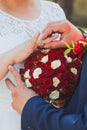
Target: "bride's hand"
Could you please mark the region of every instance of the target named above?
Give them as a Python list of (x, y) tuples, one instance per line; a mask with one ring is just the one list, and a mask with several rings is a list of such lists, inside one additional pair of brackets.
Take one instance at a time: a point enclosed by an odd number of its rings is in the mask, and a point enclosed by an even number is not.
[(60, 39), (60, 34), (56, 33), (50, 36), (45, 39), (41, 39), (43, 38), (40, 36), (41, 38), (39, 38), (38, 45), (40, 48), (48, 48), (50, 47), (46, 47), (44, 46), (51, 44), (49, 43), (54, 43), (56, 41)]
[(27, 41), (24, 43), (16, 47), (15, 49), (11, 50), (12, 51), (8, 54), (12, 55), (12, 63), (15, 64), (22, 62), (30, 56), (30, 54), (32, 54), (35, 50), (37, 47), (37, 42), (40, 34), (39, 31), (31, 41)]
[(3, 77), (7, 74), (8, 70), (8, 66), (11, 65), (15, 65), (13, 64), (19, 63), (23, 61), (27, 58), (28, 58), (31, 53), (33, 53), (33, 52), (37, 47), (37, 43), (40, 33), (37, 33), (35, 37), (30, 41), (26, 41), (26, 42), (18, 46), (10, 51), (3, 54), (0, 54), (0, 80), (4, 78)]

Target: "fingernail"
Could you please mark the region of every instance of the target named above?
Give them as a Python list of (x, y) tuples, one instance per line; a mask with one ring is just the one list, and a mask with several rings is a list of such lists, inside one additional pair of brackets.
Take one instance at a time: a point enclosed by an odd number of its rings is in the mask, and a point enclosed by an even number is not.
[(8, 67), (9, 71), (10, 70), (13, 68), (10, 64)]
[(41, 31), (40, 33), (39, 31), (40, 35), (40, 37), (39, 35), (38, 41), (40, 41), (42, 37)]
[(49, 48), (49, 45), (44, 45), (44, 48)]

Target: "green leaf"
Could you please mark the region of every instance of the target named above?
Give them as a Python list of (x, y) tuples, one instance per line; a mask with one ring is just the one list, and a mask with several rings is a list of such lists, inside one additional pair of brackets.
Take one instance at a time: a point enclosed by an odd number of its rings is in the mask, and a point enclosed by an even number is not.
[(83, 46), (87, 46), (87, 42), (82, 42)]
[(66, 55), (70, 53), (71, 52), (71, 48), (68, 49), (67, 48), (64, 52), (64, 55)]
[(74, 41), (72, 41), (72, 42), (72, 46), (74, 49), (75, 45)]
[(71, 48), (69, 44), (65, 42), (66, 47), (69, 49)]

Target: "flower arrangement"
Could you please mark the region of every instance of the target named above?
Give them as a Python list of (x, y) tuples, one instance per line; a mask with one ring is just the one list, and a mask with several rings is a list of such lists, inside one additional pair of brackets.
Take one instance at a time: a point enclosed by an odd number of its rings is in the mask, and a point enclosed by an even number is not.
[(32, 89), (35, 91), (42, 97), (57, 107), (63, 107), (67, 104), (71, 97), (76, 87), (80, 73), (81, 68), (82, 64), (82, 59), (83, 55), (86, 51), (87, 43), (87, 39), (82, 39), (76, 42), (77, 43), (72, 42), (72, 46), (66, 43), (66, 49), (62, 48), (58, 49), (41, 49), (32, 54), (27, 60), (25, 64), (24, 63), (24, 68), (20, 70), (20, 71), (22, 78), (22, 79), (25, 83), (27, 87)]

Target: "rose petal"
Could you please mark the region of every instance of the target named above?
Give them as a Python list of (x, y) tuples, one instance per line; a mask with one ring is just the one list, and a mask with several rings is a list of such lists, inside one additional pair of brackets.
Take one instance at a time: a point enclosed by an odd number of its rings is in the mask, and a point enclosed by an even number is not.
[(59, 91), (57, 90), (55, 90), (51, 92), (49, 96), (50, 99), (58, 99), (59, 97)]
[(41, 60), (41, 62), (45, 63), (48, 62), (48, 55), (44, 56)]
[(24, 74), (24, 78), (26, 78), (30, 79), (30, 75), (29, 74), (30, 70), (28, 69)]
[(77, 69), (75, 68), (71, 68), (71, 72), (76, 75), (77, 73)]
[(27, 78), (25, 81), (26, 86), (30, 88), (32, 87), (32, 85)]
[(56, 69), (61, 66), (61, 61), (59, 60), (53, 60), (55, 61), (51, 62), (51, 67), (52, 69)]
[(33, 76), (35, 79), (39, 77), (39, 76), (42, 72), (42, 69), (40, 68), (36, 68), (33, 73)]
[(60, 82), (60, 80), (56, 77), (54, 77), (53, 80), (53, 86), (56, 87), (57, 87)]

